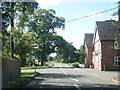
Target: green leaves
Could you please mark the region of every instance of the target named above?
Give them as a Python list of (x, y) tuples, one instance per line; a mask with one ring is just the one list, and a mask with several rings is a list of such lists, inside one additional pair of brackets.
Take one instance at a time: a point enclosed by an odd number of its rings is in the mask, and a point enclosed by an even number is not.
[[(64, 27), (65, 19), (61, 17), (57, 17), (55, 14), (57, 13), (52, 9), (47, 9), (49, 10), (43, 9), (37, 9), (38, 3), (34, 2), (3, 2), (2, 5), (2, 12), (3, 16), (2, 21), (3, 27), (3, 31), (2, 35), (3, 39), (3, 56), (7, 58), (10, 58), (10, 54), (14, 54), (15, 58), (20, 59), (23, 65), (25, 64), (27, 57), (31, 57), (31, 55), (35, 55), (39, 59), (41, 59), (41, 61), (45, 61), (47, 57), (50, 54), (55, 52), (55, 49), (58, 44), (55, 44), (57, 40), (57, 35), (55, 35), (56, 33), (55, 28), (59, 28), (63, 29)], [(10, 27), (10, 29), (8, 32), (8, 27)], [(35, 45), (37, 45), (36, 49), (35, 46)], [(33, 51), (33, 54), (32, 53)]]
[(42, 62), (46, 61), (48, 56), (50, 56), (48, 55), (55, 52), (55, 49), (56, 45), (55, 47), (56, 38), (55, 34), (56, 34), (55, 28), (62, 28), (64, 26), (64, 22), (63, 18), (58, 18), (60, 17), (55, 16), (55, 11), (52, 9), (47, 9), (49, 10), (43, 9), (37, 9), (39, 10), (35, 11), (31, 21), (30, 20), (29, 30), (34, 32), (34, 38), (38, 47), (39, 48), (35, 49), (35, 54), (38, 59), (41, 59)]
[(77, 49), (72, 45), (73, 44), (66, 41), (61, 37), (59, 36), (55, 43), (57, 46), (57, 57), (55, 57), (59, 60), (63, 60), (63, 62), (65, 62), (70, 63), (79, 61), (79, 53)]

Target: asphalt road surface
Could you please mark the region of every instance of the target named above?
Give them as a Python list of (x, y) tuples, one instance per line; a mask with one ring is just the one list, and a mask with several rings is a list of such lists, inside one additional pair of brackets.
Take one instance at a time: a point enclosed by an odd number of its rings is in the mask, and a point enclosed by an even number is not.
[(118, 83), (113, 82), (112, 79), (114, 76), (115, 78), (117, 74), (118, 76), (117, 72), (111, 73), (113, 72), (107, 72), (90, 69), (82, 68), (72, 68), (69, 66), (65, 64), (57, 63), (54, 64), (56, 65), (52, 68), (46, 69), (37, 69), (37, 73), (38, 71), (41, 75), (37, 77), (26, 86), (25, 88), (29, 88), (41, 90), (41, 89), (44, 90), (44, 89), (49, 90), (120, 90)]

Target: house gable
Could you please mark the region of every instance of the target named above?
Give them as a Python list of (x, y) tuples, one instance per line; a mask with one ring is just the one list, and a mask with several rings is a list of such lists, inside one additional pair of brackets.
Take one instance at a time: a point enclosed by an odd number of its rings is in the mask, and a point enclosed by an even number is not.
[(119, 56), (120, 56), (119, 50), (116, 50), (112, 47), (114, 47), (114, 43), (116, 36), (117, 38), (116, 34), (120, 29), (119, 30), (115, 23), (115, 21), (111, 20), (108, 21), (97, 21), (96, 24), (95, 30), (93, 44), (94, 42), (94, 47), (93, 58), (92, 63), (93, 61), (94, 67), (95, 69), (104, 70), (106, 69), (107, 71), (106, 65), (107, 65), (109, 70), (118, 70), (118, 67), (116, 66), (114, 66), (114, 57)]
[(95, 42), (99, 41), (100, 39), (97, 27), (96, 29), (96, 31), (95, 35), (96, 33), (95, 38)]
[(115, 40), (116, 36), (117, 38), (116, 34), (118, 31), (119, 30), (115, 23), (116, 22), (112, 20), (108, 20), (106, 21), (97, 21), (96, 24), (99, 35), (99, 39), (102, 40)]
[(91, 33), (85, 33), (84, 42), (84, 46), (87, 47), (93, 47), (93, 43), (92, 45), (93, 39), (93, 35), (95, 34)]

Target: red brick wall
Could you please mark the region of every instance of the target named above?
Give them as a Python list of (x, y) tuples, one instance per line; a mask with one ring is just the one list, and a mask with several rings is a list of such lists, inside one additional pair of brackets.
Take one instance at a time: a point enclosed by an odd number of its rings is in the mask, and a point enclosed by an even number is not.
[(85, 67), (90, 67), (90, 66), (92, 62), (92, 57), (93, 47), (90, 47), (86, 49), (86, 57), (87, 63), (86, 61)]
[(116, 70), (120, 69), (120, 68), (119, 68), (116, 66), (114, 66), (114, 56), (120, 56), (120, 48), (119, 50), (117, 49), (118, 50), (114, 49), (114, 41), (103, 41), (101, 42), (102, 48), (102, 60), (101, 64), (102, 66), (102, 70), (104, 70), (104, 65), (107, 64), (108, 64), (108, 69), (111, 70)]

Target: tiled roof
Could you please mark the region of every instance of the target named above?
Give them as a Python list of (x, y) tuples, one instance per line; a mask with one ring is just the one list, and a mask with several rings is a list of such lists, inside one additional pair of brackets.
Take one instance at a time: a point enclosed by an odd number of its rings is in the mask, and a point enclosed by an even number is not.
[[(97, 21), (96, 24), (96, 30), (98, 30), (98, 32), (100, 40), (115, 40), (116, 36), (117, 38), (116, 34), (118, 30), (117, 25), (116, 27), (115, 21), (111, 20), (107, 20), (109, 21)], [(119, 28), (119, 30), (120, 30), (120, 29)]]
[(87, 47), (92, 47), (93, 45), (92, 46), (93, 39), (93, 35), (95, 34), (91, 33), (85, 33), (84, 44), (86, 44)]

